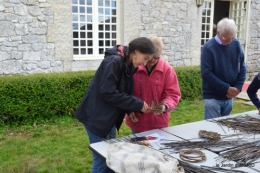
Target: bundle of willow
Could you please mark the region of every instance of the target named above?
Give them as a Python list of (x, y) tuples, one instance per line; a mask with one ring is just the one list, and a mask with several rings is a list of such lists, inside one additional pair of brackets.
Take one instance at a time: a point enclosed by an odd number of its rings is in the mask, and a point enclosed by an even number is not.
[(200, 130), (198, 135), (203, 138), (206, 138), (215, 140), (219, 140), (221, 137), (221, 135), (215, 132), (203, 130)]
[(208, 121), (214, 122), (221, 125), (226, 126), (235, 130), (237, 130), (243, 132), (257, 134), (255, 133), (260, 133), (260, 119), (258, 119), (247, 115), (245, 116), (238, 116), (233, 118), (217, 119), (211, 119)]
[(254, 161), (258, 160), (260, 157), (260, 140), (253, 142), (242, 145), (234, 148), (235, 149), (229, 150), (220, 154), (219, 155), (216, 159), (217, 160), (221, 162), (230, 161), (234, 161), (241, 165), (242, 166), (249, 166), (254, 163)]
[(213, 171), (217, 171), (218, 173), (222, 172), (227, 173), (248, 173), (243, 171), (237, 170), (228, 169), (222, 168), (217, 166), (213, 167), (201, 165), (201, 168), (207, 170)]
[(220, 148), (228, 147), (232, 147), (239, 146), (239, 145), (247, 143), (247, 141), (239, 140), (219, 140), (217, 141), (213, 140), (210, 140), (206, 141), (182, 141), (178, 142), (160, 143), (166, 147), (160, 149), (173, 149), (172, 153), (173, 152), (178, 152), (185, 149), (195, 149), (193, 148), (202, 149), (206, 149), (216, 147), (222, 147)]
[[(164, 113), (163, 107), (164, 105), (163, 101), (162, 103), (157, 103), (157, 102), (153, 100), (152, 103), (151, 107), (150, 108), (151, 111), (156, 115), (158, 115)], [(170, 112), (176, 109), (175, 105), (174, 107), (166, 108), (168, 109), (164, 111)]]

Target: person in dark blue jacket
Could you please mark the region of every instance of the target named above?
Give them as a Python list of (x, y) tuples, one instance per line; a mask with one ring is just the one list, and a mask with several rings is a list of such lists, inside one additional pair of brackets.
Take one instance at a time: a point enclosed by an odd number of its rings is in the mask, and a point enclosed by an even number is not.
[[(74, 115), (85, 127), (89, 138), (90, 144), (102, 141), (104, 139), (110, 139), (116, 137), (116, 129), (119, 130), (124, 118), (125, 114), (130, 112), (137, 111), (145, 113), (149, 111), (149, 107), (146, 102), (132, 95), (134, 83), (133, 82), (133, 75), (136, 71), (139, 65), (146, 65), (147, 62), (152, 59), (155, 52), (155, 49), (152, 42), (148, 38), (140, 37), (131, 41), (128, 46), (118, 45), (107, 50), (104, 58), (96, 72), (79, 106), (75, 112)], [(107, 167), (105, 159), (102, 158), (92, 151), (93, 158), (92, 169), (92, 173), (109, 173), (114, 171)]]
[(246, 78), (246, 69), (244, 59), (244, 54), (240, 43), (235, 37), (237, 31), (237, 27), (233, 19), (223, 18), (217, 25), (217, 35), (205, 43), (202, 50), (201, 57), (201, 67), (202, 83), (202, 87), (204, 102), (204, 119), (215, 118), (228, 115), (231, 113), (233, 106), (233, 98), (239, 94), (242, 88), (244, 82)]
[(253, 104), (255, 105), (259, 112), (260, 115), (260, 101), (257, 95), (257, 92), (260, 87), (260, 73), (258, 73), (254, 78), (253, 80), (248, 87), (247, 92), (248, 95)]

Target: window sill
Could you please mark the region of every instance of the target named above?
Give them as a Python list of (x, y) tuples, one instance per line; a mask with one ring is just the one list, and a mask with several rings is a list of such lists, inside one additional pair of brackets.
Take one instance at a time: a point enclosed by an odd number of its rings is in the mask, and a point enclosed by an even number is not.
[(77, 61), (90, 60), (97, 60), (104, 59), (104, 55), (103, 55), (99, 56), (101, 55), (96, 56), (92, 55), (94, 56), (87, 55), (81, 56), (83, 55), (74, 55), (73, 58), (73, 60)]

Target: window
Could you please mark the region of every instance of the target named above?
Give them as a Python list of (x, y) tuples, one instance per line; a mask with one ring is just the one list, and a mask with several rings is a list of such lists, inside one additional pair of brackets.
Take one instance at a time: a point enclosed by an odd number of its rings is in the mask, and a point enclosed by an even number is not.
[(239, 40), (243, 48), (244, 51), (245, 49), (246, 31), (246, 25), (247, 13), (246, 9), (247, 5), (247, 1), (241, 0), (242, 1), (231, 2), (230, 11), (231, 13), (230, 18), (234, 19), (235, 22), (238, 28), (237, 34), (236, 36)]
[(212, 0), (207, 0), (206, 2), (205, 0), (202, 6), (202, 20), (201, 37), (201, 47), (211, 38), (212, 38), (213, 23), (214, 7), (214, 1)]
[(78, 60), (95, 59), (99, 59), (104, 57), (104, 53), (107, 48), (110, 48), (117, 44), (118, 40), (119, 27), (118, 22), (117, 12), (119, 11), (118, 8), (117, 0), (72, 0), (72, 13), (73, 17), (72, 21), (73, 33), (73, 55), (74, 59)]

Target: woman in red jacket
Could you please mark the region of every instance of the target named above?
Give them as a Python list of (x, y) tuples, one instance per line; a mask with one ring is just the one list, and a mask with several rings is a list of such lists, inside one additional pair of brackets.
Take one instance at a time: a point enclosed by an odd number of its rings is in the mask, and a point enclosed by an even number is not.
[(147, 113), (133, 112), (126, 116), (126, 124), (131, 128), (133, 133), (141, 132), (156, 129), (167, 127), (170, 119), (170, 110), (166, 110), (170, 108), (176, 107), (181, 97), (181, 94), (178, 82), (177, 76), (173, 68), (165, 61), (161, 57), (162, 50), (163, 46), (162, 40), (158, 37), (152, 37), (149, 39), (153, 42), (156, 52), (153, 59), (149, 61), (146, 66), (139, 66), (138, 71), (134, 75), (134, 81), (135, 83), (133, 95), (145, 101), (148, 105), (152, 105), (153, 101), (157, 103), (163, 103), (162, 108), (162, 114), (156, 115), (152, 112)]

